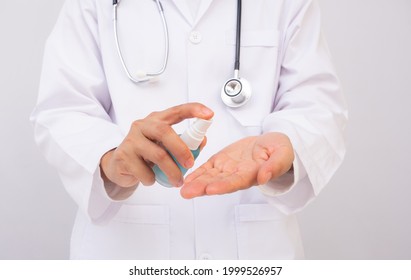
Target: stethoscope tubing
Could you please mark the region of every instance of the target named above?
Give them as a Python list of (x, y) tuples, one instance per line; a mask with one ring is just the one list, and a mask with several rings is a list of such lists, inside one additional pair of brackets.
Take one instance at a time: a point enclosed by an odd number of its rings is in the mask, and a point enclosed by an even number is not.
[(234, 73), (234, 77), (237, 78), (239, 77), (240, 61), (241, 38), (241, 27), (242, 7), (242, 2), (243, 1), (239, 0), (237, 2), (237, 17), (236, 36), (236, 43), (235, 58)]
[(167, 23), (166, 18), (165, 20), (164, 10), (160, 1), (159, 0), (155, 0), (157, 7), (161, 17), (164, 36), (164, 57), (163, 64), (160, 69), (156, 72), (140, 73), (141, 77), (135, 78), (130, 72), (125, 62), (120, 45), (119, 40), (118, 31), (118, 27), (117, 18), (118, 20), (117, 8), (120, 3), (120, 0), (113, 0), (113, 25), (115, 41), (117, 51), (123, 68), (125, 72), (129, 79), (135, 83), (138, 83), (148, 81), (153, 77), (161, 75), (165, 70), (167, 66), (169, 53), (169, 35)]
[[(224, 83), (221, 93), (221, 97), (224, 104), (230, 107), (234, 108), (242, 106), (247, 103), (251, 96), (251, 87), (249, 82), (243, 78), (241, 78), (239, 73), (240, 69), (241, 30), (242, 14), (242, 0), (237, 0), (236, 38), (234, 72), (234, 77)], [(161, 75), (166, 70), (169, 54), (169, 37), (168, 28), (164, 13), (164, 10), (160, 0), (152, 0), (156, 2), (158, 11), (161, 17), (164, 34), (164, 59), (163, 64), (159, 71), (148, 73), (137, 73), (137, 77), (131, 74), (125, 62), (120, 45), (119, 41), (117, 21), (118, 17), (117, 10), (120, 0), (113, 0), (113, 25), (116, 48), (123, 68), (128, 78), (134, 83), (138, 83), (150, 81), (153, 77)]]

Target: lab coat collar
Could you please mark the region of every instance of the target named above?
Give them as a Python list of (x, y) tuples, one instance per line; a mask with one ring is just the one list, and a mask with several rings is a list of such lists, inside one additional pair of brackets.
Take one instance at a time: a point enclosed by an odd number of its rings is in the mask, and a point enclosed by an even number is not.
[(183, 16), (185, 19), (190, 25), (195, 26), (201, 19), (205, 14), (213, 1), (214, 0), (201, 0), (201, 2), (196, 18), (193, 20), (191, 12), (187, 4), (187, 0), (174, 0), (172, 1)]

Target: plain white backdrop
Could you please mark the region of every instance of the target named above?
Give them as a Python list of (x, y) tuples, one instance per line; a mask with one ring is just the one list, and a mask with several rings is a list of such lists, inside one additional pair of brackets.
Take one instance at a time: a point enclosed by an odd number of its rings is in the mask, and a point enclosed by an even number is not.
[[(411, 2), (407, 0), (320, 0), (323, 17), (323, 28), (349, 103), (350, 119), (347, 131), (348, 154), (344, 163), (329, 185), (312, 204), (299, 214), (306, 251), (307, 259), (411, 259), (411, 59)], [(0, 259), (68, 259), (70, 234), (76, 207), (64, 190), (54, 170), (49, 167), (33, 142), (32, 128), (28, 119), (36, 100), (44, 43), (53, 26), (64, 0), (15, 0), (3, 3), (0, 12), (0, 153)]]

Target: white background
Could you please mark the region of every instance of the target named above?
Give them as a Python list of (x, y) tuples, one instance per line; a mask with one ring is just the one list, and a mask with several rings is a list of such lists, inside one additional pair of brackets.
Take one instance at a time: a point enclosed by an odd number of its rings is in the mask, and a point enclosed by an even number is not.
[[(348, 153), (345, 162), (324, 192), (299, 215), (308, 259), (411, 259), (411, 93), (411, 2), (407, 0), (319, 0), (322, 7), (324, 30), (349, 103), (350, 120), (347, 132)], [(70, 234), (76, 208), (62, 187), (54, 170), (46, 164), (34, 143), (32, 129), (28, 119), (36, 99), (44, 42), (56, 19), (63, 0), (15, 0), (2, 3), (0, 10), (0, 185), (0, 259), (67, 259), (68, 255)]]

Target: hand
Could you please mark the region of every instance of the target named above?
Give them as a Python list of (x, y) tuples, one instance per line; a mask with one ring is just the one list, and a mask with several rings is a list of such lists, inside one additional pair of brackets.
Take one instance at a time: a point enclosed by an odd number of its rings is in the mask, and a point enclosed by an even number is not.
[(130, 187), (134, 186), (140, 182), (144, 185), (151, 185), (155, 182), (155, 177), (151, 168), (155, 163), (165, 173), (172, 185), (179, 186), (183, 185), (183, 178), (181, 172), (166, 150), (170, 151), (181, 164), (187, 169), (192, 167), (194, 163), (193, 157), (189, 149), (172, 128), (171, 125), (178, 123), (189, 118), (196, 118), (211, 119), (214, 113), (209, 109), (203, 105), (198, 103), (189, 103), (170, 108), (166, 110), (152, 113), (143, 119), (134, 121), (127, 135), (119, 147), (104, 154), (101, 160), (100, 165), (102, 173), (102, 177), (106, 182), (110, 182), (122, 187)]
[(292, 166), (294, 158), (294, 153), (292, 145), (288, 137), (281, 133), (268, 133), (263, 135), (254, 137), (247, 137), (232, 144), (222, 150), (213, 156), (205, 163), (188, 176), (186, 178), (184, 185), (181, 189), (181, 195), (185, 198), (192, 198), (205, 195), (225, 194), (248, 188), (255, 185), (261, 185), (286, 173)]

